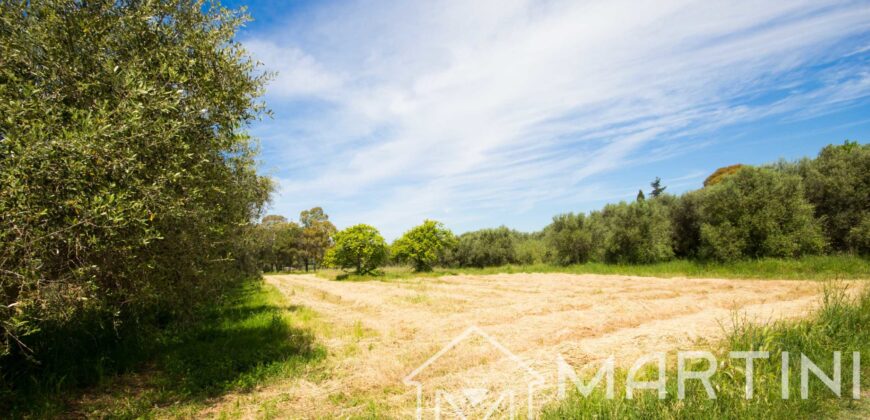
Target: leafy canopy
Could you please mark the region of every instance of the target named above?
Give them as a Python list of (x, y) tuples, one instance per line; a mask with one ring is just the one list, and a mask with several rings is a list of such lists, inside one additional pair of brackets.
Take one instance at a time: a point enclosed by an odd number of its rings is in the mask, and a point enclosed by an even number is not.
[(354, 269), (357, 275), (369, 274), (386, 262), (388, 255), (387, 245), (383, 238), (374, 227), (364, 224), (358, 224), (334, 234), (334, 246), (326, 253), (326, 264), (346, 270)]
[(456, 239), (451, 231), (438, 221), (426, 220), (420, 225), (415, 227), (408, 231), (400, 238), (396, 240), (392, 247), (392, 251), (396, 259), (403, 262), (410, 262), (413, 266), (415, 271), (431, 271), (434, 265), (443, 257), (444, 251), (455, 245)]
[(86, 1), (0, 1), (0, 244), (0, 356), (52, 359), (47, 355), (78, 347), (53, 345), (49, 336), (64, 337), (82, 319), (99, 319), (103, 329), (91, 329), (88, 337), (115, 333), (128, 323), (184, 316), (200, 305), (207, 305), (225, 286), (255, 272), (254, 260), (245, 238), (268, 197), (271, 182), (256, 173), (254, 141), (243, 130), (265, 110), (258, 100), (266, 77), (233, 36), (247, 16), (220, 7), (214, 2), (188, 1)]
[(802, 255), (820, 253), (826, 245), (820, 225), (813, 215), (813, 207), (804, 196), (800, 177), (764, 168), (744, 167), (719, 182), (703, 190), (698, 209), (700, 217), (700, 252), (702, 256), (723, 260), (731, 260), (748, 257), (752, 258), (769, 257), (794, 257)]

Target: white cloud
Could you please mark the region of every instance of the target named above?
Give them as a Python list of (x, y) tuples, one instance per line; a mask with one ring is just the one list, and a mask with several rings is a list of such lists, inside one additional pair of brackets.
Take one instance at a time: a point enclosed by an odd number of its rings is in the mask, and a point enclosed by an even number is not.
[(250, 40), (244, 43), (250, 53), (260, 61), (268, 64), (267, 70), (276, 73), (275, 78), (270, 81), (268, 88), (271, 94), (281, 97), (313, 96), (328, 94), (332, 90), (342, 85), (341, 77), (331, 73), (313, 57), (298, 48), (280, 45), (272, 41), (264, 40)]
[(516, 1), (351, 3), (319, 10), (291, 23), (292, 31), (281, 29), (244, 42), (260, 60), (280, 75), (268, 92), (273, 107), (306, 95), (331, 104), (333, 110), (300, 122), (273, 121), (269, 141), (273, 147), (281, 143), (282, 132), (306, 127), (301, 135), (285, 136), (288, 160), (297, 150), (312, 147), (329, 155), (307, 157), (276, 199), (277, 210), (299, 209), (299, 200), (336, 203), (337, 219), (348, 222), (365, 221), (378, 225), (391, 237), (428, 215), (456, 222), (483, 208), (525, 208), (583, 190), (584, 179), (637, 161), (636, 151), (654, 142), (659, 158), (677, 153), (674, 144), (722, 126), (786, 112), (822, 112), (868, 96), (867, 73), (849, 72), (804, 88), (769, 104), (760, 95), (803, 81), (792, 74), (806, 66), (861, 52), (862, 45), (839, 45), (843, 40), (870, 30), (870, 6), (862, 2), (654, 1)]

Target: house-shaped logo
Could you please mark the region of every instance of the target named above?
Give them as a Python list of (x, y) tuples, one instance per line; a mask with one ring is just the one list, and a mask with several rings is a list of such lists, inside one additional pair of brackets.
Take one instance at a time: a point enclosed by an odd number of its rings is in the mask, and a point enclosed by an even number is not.
[[(506, 417), (513, 419), (518, 412), (526, 411), (528, 418), (534, 418), (535, 411), (533, 401), (536, 390), (540, 389), (544, 383), (543, 376), (496, 340), (476, 326), (470, 326), (403, 379), (404, 384), (416, 387), (416, 419), (423, 420), (424, 413), (432, 413), (434, 418), (439, 419), (443, 416), (458, 419)], [(463, 347), (470, 346), (473, 341), (488, 348), (492, 357), (480, 361), (481, 365), (494, 365), (500, 380), (484, 381), (476, 379), (473, 369), (461, 373), (466, 377), (454, 378), (449, 387), (428, 384), (424, 384), (426, 372), (434, 369), (446, 359), (456, 355), (474, 357), (474, 352), (463, 351)], [(475, 364), (474, 360), (465, 360), (465, 364)], [(519, 411), (523, 405), (526, 410)]]

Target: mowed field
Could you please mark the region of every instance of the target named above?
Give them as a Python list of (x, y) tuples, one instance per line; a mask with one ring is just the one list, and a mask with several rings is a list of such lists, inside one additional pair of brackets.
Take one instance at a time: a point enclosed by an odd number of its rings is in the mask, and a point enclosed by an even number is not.
[[(557, 377), (557, 356), (579, 372), (587, 371), (609, 355), (615, 355), (617, 367), (629, 367), (638, 357), (653, 352), (706, 349), (738, 319), (762, 323), (808, 315), (819, 302), (823, 283), (802, 281), (696, 279), (557, 274), (535, 274), (463, 275), (390, 281), (343, 282), (326, 280), (310, 275), (268, 275), (265, 280), (286, 295), (295, 311), (299, 311), (318, 342), (329, 352), (324, 365), (311, 374), (255, 391), (249, 400), (271, 399), (269, 411), (288, 417), (305, 418), (374, 416), (383, 417), (414, 416), (417, 389), (402, 382), (404, 378), (471, 326), (476, 326), (542, 376), (544, 383), (535, 404), (540, 405), (553, 398)], [(431, 389), (463, 389), (476, 384), (486, 387), (517, 380), (515, 361), (500, 351), (485, 351), (479, 339), (468, 348), (449, 352), (418, 379)], [(237, 413), (259, 416), (263, 410), (252, 405), (250, 413), (240, 399), (230, 398), (212, 408), (220, 411), (233, 404)]]

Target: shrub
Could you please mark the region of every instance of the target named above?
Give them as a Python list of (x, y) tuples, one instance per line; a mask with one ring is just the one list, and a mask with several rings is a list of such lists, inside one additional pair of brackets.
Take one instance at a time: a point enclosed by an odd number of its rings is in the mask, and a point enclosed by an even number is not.
[(601, 214), (607, 228), (604, 251), (604, 258), (606, 262), (621, 263), (651, 263), (669, 260), (674, 256), (672, 241), (673, 231), (666, 206), (654, 200), (643, 200), (628, 204), (624, 202), (605, 206)]
[(545, 240), (540, 232), (535, 233), (524, 233), (516, 235), (514, 244), (516, 259), (517, 263), (529, 265), (543, 263), (549, 261), (551, 257), (550, 249), (547, 245)]
[(548, 244), (554, 253), (554, 262), (564, 265), (583, 263), (589, 260), (594, 246), (592, 232), (587, 225), (587, 220), (584, 214), (567, 213), (555, 216), (552, 223), (545, 228), (545, 236)]
[(387, 245), (382, 237), (374, 227), (364, 224), (359, 224), (334, 234), (334, 246), (327, 252), (325, 261), (327, 265), (340, 268), (344, 270), (354, 269), (356, 274), (364, 275), (372, 272), (386, 262), (388, 254)]
[(859, 145), (853, 142), (847, 142), (842, 145), (829, 145), (823, 148), (816, 159), (805, 162), (800, 166), (807, 198), (815, 207), (815, 215), (821, 219), (827, 238), (834, 249), (841, 250), (853, 249), (859, 251), (867, 252), (866, 248), (862, 248), (860, 238), (851, 235), (851, 231), (863, 223), (870, 213), (870, 144)]
[(705, 189), (700, 197), (699, 213), (701, 218), (700, 235), (700, 252), (702, 256), (722, 260), (731, 260), (743, 257), (791, 257), (822, 252), (825, 244), (820, 225), (813, 215), (813, 208), (804, 197), (800, 178), (768, 169), (745, 167), (717, 184)]
[(847, 238), (850, 249), (865, 255), (870, 254), (870, 214), (865, 214), (861, 222), (850, 230), (848, 238)]
[(452, 232), (444, 227), (442, 223), (426, 219), (422, 224), (411, 229), (400, 238), (396, 240), (391, 248), (393, 254), (397, 261), (404, 262), (410, 262), (413, 266), (415, 271), (431, 271), (434, 264), (443, 259), (444, 252), (455, 245), (456, 240)]
[(701, 226), (699, 208), (702, 193), (699, 191), (692, 191), (684, 194), (672, 202), (669, 207), (670, 213), (671, 224), (673, 228), (673, 245), (675, 256), (691, 258), (697, 256), (701, 240), (701, 236), (700, 232)]
[(471, 266), (476, 267), (495, 266), (513, 263), (517, 263), (514, 232), (503, 226), (495, 229), (484, 229), (463, 234), (459, 237), (457, 245), (451, 258), (454, 264), (463, 267)]

